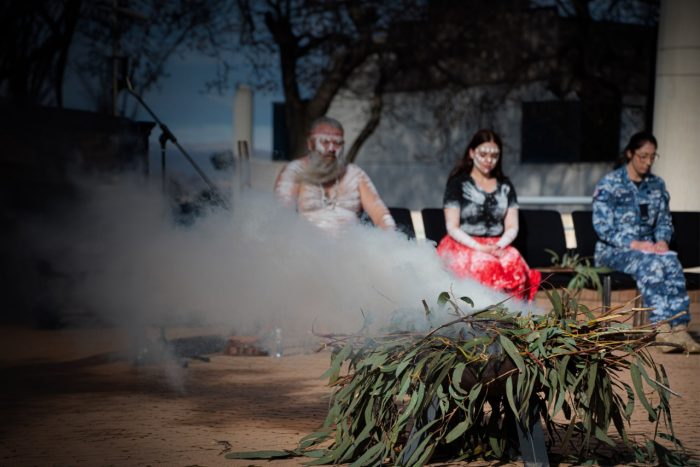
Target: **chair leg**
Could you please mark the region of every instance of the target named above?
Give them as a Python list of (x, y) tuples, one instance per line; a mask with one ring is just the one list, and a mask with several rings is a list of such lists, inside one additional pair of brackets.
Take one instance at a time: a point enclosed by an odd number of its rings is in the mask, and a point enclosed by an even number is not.
[(611, 307), (611, 275), (604, 275), (603, 280), (603, 294), (602, 298), (603, 302), (603, 312), (608, 311)]
[(530, 426), (527, 427), (529, 431), (523, 431), (518, 423), (515, 424), (517, 431), (520, 453), (525, 467), (549, 467), (548, 454), (544, 435), (544, 431), (540, 416), (540, 409), (535, 402), (535, 400), (531, 400), (530, 413)]
[[(633, 327), (638, 327), (648, 323), (648, 311), (640, 311), (635, 313), (633, 321)], [(643, 304), (642, 299), (638, 289), (637, 292), (637, 296), (634, 303), (634, 308), (641, 308)]]

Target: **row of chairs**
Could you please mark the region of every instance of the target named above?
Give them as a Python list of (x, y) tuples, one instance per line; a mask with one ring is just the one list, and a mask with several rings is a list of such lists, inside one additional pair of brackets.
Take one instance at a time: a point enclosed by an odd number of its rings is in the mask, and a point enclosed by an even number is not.
[[(519, 209), (519, 234), (513, 244), (521, 253), (529, 266), (536, 268), (548, 268), (552, 266), (552, 255), (547, 250), (553, 251), (560, 257), (568, 252), (564, 227), (561, 214), (555, 210), (537, 210)], [(671, 249), (678, 252), (678, 257), (684, 269), (700, 267), (700, 212), (687, 212), (673, 211), (674, 236), (671, 241)], [(591, 211), (573, 211), (572, 216), (576, 245), (575, 253), (584, 258), (592, 258), (598, 237), (593, 227)], [(446, 234), (444, 211), (440, 208), (426, 208), (421, 210), (421, 216), (426, 239), (438, 243)], [(604, 307), (609, 308), (611, 304), (611, 294), (613, 290), (636, 289), (636, 284), (632, 277), (620, 271), (602, 275), (603, 291), (602, 298)], [(405, 208), (389, 208), (399, 229), (410, 238), (416, 237), (410, 211)], [(700, 273), (686, 272), (686, 282), (689, 290), (700, 290)], [(564, 274), (548, 274), (547, 281), (555, 287), (567, 284), (571, 276)]]

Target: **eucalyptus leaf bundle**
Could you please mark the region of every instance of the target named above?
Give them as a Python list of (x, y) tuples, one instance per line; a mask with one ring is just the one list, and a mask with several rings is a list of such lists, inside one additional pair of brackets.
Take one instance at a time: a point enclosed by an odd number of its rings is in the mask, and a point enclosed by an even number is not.
[[(306, 464), (396, 465), (419, 466), (434, 460), (511, 459), (519, 455), (517, 427), (526, 432), (539, 422), (546, 428), (548, 446), (577, 463), (602, 462), (601, 444), (628, 463), (686, 465), (690, 463), (680, 440), (673, 434), (669, 399), (673, 395), (664, 367), (654, 362), (648, 347), (654, 346), (655, 326), (635, 328), (628, 323), (635, 310), (613, 310), (598, 316), (576, 302), (575, 296), (566, 291), (548, 293), (553, 309), (541, 316), (521, 316), (498, 304), (467, 315), (460, 302), (472, 303), (466, 296), (457, 301), (447, 293), (441, 294), (436, 305), (450, 309), (455, 318), (426, 332), (388, 330), (383, 333), (329, 336), (328, 345), (333, 349), (330, 367), (325, 375), (335, 390), (325, 422), (319, 430), (303, 438), (295, 450), (268, 452), (269, 457), (308, 456)], [(652, 437), (638, 441), (627, 433), (636, 403), (642, 406), (654, 428)], [(231, 458), (253, 458), (257, 453), (229, 453)], [(425, 304), (427, 320), (434, 310)]]

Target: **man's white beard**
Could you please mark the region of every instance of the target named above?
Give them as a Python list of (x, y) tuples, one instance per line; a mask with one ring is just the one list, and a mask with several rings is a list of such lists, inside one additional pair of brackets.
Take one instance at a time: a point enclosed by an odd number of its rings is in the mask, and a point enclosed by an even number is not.
[(300, 173), (298, 178), (299, 182), (311, 184), (325, 184), (336, 180), (344, 175), (347, 165), (343, 157), (338, 157), (324, 158), (316, 151), (310, 151), (308, 164), (304, 171)]

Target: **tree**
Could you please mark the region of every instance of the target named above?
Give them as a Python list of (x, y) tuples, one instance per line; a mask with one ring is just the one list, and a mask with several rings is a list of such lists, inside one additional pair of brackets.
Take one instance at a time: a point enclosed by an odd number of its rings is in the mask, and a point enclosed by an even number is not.
[(359, 135), (347, 152), (348, 160), (354, 160), (361, 146), (379, 124), (384, 107), (383, 93), (403, 90), (423, 90), (446, 86), (451, 80), (451, 69), (457, 61), (461, 69), (483, 56), (477, 49), (486, 50), (483, 32), (503, 13), (510, 9), (523, 9), (528, 3), (522, 0), (498, 0), (487, 5), (477, 1), (366, 0), (362, 1), (272, 0), (264, 3), (247, 0), (241, 0), (242, 44), (252, 49), (253, 66), (258, 72), (269, 66), (270, 56), (278, 57), (281, 76), (281, 86), (285, 96), (287, 126), (292, 155), (299, 156), (304, 152), (304, 138), (309, 122), (327, 112), (333, 100), (342, 89), (364, 96), (370, 104), (368, 117)]
[[(69, 63), (74, 64), (100, 110), (113, 110), (118, 83), (113, 74), (117, 64), (142, 94), (165, 77), (164, 65), (172, 55), (192, 50), (218, 57), (222, 72), (212, 84), (221, 91), (227, 86), (235, 61), (245, 56), (252, 66), (252, 81), (259, 90), (280, 86), (284, 94), (290, 148), (294, 156), (302, 155), (308, 123), (326, 113), (340, 92), (350, 92), (370, 105), (359, 136), (346, 151), (349, 159), (354, 161), (363, 143), (370, 137), (388, 111), (386, 93), (445, 91), (456, 92), (476, 86), (499, 85), (502, 97), (525, 81), (546, 81), (551, 92), (562, 98), (573, 93), (593, 101), (600, 96), (616, 96), (630, 85), (639, 86), (638, 69), (649, 66), (644, 59), (618, 47), (619, 37), (601, 25), (607, 20), (654, 26), (659, 0), (490, 0), (203, 0), (46, 0), (33, 2), (4, 2), (0, 10), (4, 48), (0, 57), (0, 97), (25, 104), (63, 106), (63, 84)], [(498, 99), (491, 96), (478, 107), (486, 109), (499, 107)], [(128, 101), (124, 94), (120, 112), (125, 113)], [(634, 71), (625, 76), (618, 72), (626, 67)]]
[(19, 105), (43, 105), (63, 107), (63, 89), (68, 67), (73, 66), (93, 98), (97, 110), (124, 113), (127, 105), (123, 99), (121, 109), (114, 108), (116, 92), (126, 76), (143, 92), (155, 86), (166, 76), (164, 65), (171, 56), (189, 50), (214, 50), (224, 46), (219, 42), (228, 39), (222, 33), (232, 30), (232, 20), (237, 12), (232, 0), (41, 0), (28, 2), (2, 2), (0, 28), (4, 45), (0, 59), (0, 96)]
[[(241, 23), (241, 43), (248, 51), (260, 87), (268, 87), (275, 76), (265, 72), (275, 68), (270, 62), (278, 59), (291, 152), (296, 157), (304, 152), (304, 136), (310, 121), (326, 113), (340, 91), (354, 92), (370, 104), (367, 118), (357, 139), (347, 151), (347, 158), (354, 160), (361, 146), (379, 124), (382, 114), (387, 112), (385, 93), (445, 90), (455, 92), (479, 85), (499, 84), (503, 98), (524, 81), (546, 81), (551, 91), (562, 98), (573, 93), (590, 101), (591, 112), (596, 110), (595, 98), (602, 92), (613, 99), (625, 89), (627, 77), (621, 77), (619, 71), (632, 55), (629, 50), (617, 50), (618, 37), (598, 25), (607, 21), (654, 25), (658, 0), (612, 0), (602, 3), (589, 0), (555, 0), (551, 1), (495, 0), (488, 2), (469, 0), (376, 0), (271, 0), (265, 1), (239, 0)], [(486, 109), (499, 106), (498, 99), (483, 102)]]
[(0, 57), (0, 92), (2, 96), (19, 104), (49, 104), (63, 106), (63, 82), (70, 48), (73, 42), (80, 16), (81, 0), (68, 0), (64, 2), (57, 1), (21, 2), (3, 2), (0, 8), (0, 34), (3, 46)]
[[(232, 0), (123, 0), (115, 7), (95, 6), (85, 8), (87, 20), (82, 23), (81, 38), (87, 45), (85, 52), (75, 62), (87, 85), (92, 77), (102, 77), (102, 82), (92, 86), (94, 100), (102, 103), (111, 101), (109, 93), (112, 89), (111, 78), (113, 60), (117, 60), (117, 67), (123, 67), (119, 74), (128, 77), (141, 94), (154, 87), (167, 76), (164, 66), (173, 55), (191, 52), (202, 52), (223, 49), (227, 31), (235, 30), (236, 7)], [(125, 113), (127, 100), (124, 93), (120, 113)]]
[[(382, 103), (379, 97), (387, 83), (389, 67), (379, 61), (394, 48), (387, 40), (391, 30), (398, 23), (417, 20), (425, 7), (417, 1), (389, 1), (373, 0), (361, 1), (273, 0), (262, 3), (251, 0), (239, 0), (242, 23), (241, 43), (250, 49), (254, 69), (258, 72), (269, 67), (271, 57), (277, 57), (286, 105), (285, 109), (291, 151), (296, 157), (303, 152), (306, 131), (310, 121), (326, 113), (335, 97), (341, 89), (349, 87), (353, 79), (358, 79), (373, 92), (372, 109), (359, 139), (348, 151), (348, 156), (352, 161), (363, 139), (369, 136), (378, 123)], [(263, 72), (258, 74), (268, 80), (271, 76)], [(356, 76), (362, 71), (362, 77)]]

